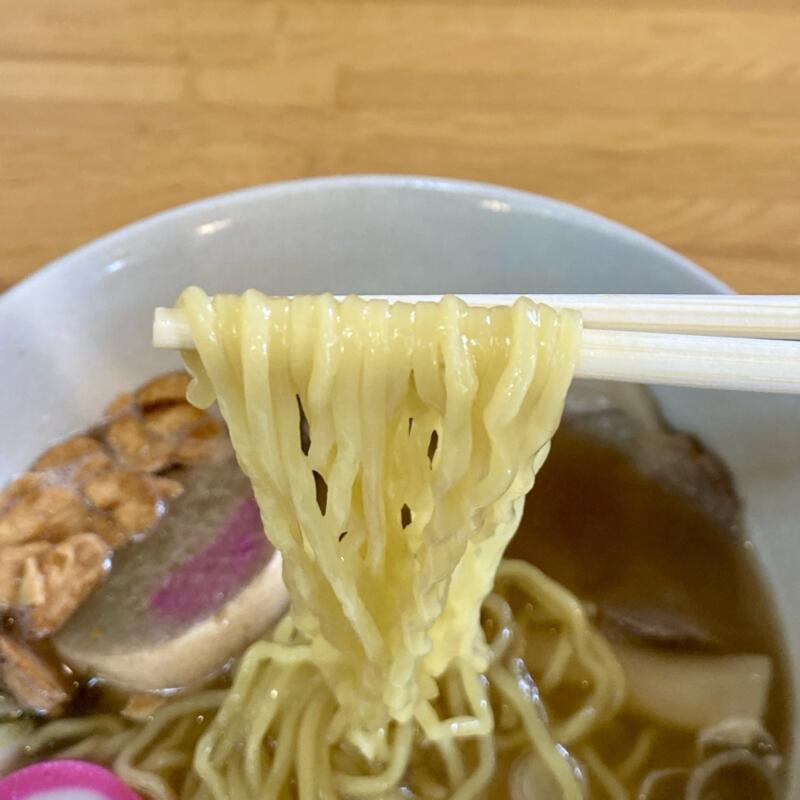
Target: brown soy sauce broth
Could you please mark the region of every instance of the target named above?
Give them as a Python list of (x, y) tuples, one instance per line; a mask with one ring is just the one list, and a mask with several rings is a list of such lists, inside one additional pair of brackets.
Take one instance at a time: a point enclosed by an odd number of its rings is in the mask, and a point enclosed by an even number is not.
[[(644, 409), (613, 396), (569, 403), (547, 460), (539, 474), (519, 528), (505, 555), (530, 561), (598, 611), (597, 623), (610, 638), (631, 636), (676, 652), (761, 653), (771, 657), (774, 670), (764, 724), (783, 754), (789, 753), (793, 725), (790, 681), (780, 628), (769, 589), (741, 525), (740, 504), (731, 477), (724, 465), (695, 438), (670, 431), (653, 406)], [(683, 766), (693, 753), (694, 737), (664, 729), (647, 766)], [(644, 722), (624, 717), (593, 737), (613, 753), (616, 739), (627, 743)], [(728, 788), (718, 800), (759, 800), (750, 789)], [(626, 787), (635, 798), (636, 784)]]

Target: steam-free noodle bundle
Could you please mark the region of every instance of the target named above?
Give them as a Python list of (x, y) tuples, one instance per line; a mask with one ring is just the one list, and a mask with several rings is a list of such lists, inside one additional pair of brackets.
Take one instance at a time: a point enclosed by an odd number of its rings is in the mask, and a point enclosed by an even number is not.
[[(189, 318), (197, 348), (186, 360), (197, 381), (189, 397), (204, 406), (217, 397), (242, 466), (253, 483), (267, 530), (283, 556), (292, 609), (277, 641), (255, 645), (246, 657), (229, 699), (201, 743), (195, 765), (216, 798), (234, 796), (238, 789), (278, 797), (295, 780), (301, 798), (329, 795), (381, 796), (415, 780), (408, 767), (421, 738), (440, 751), (447, 775), (440, 791), (465, 800), (479, 795), (494, 773), (494, 721), (484, 676), (491, 664), (497, 670), (498, 692), (519, 693), (518, 680), (503, 674), (480, 626), (480, 608), (491, 589), (504, 549), (519, 523), (523, 500), (547, 454), (572, 375), (580, 329), (579, 317), (521, 300), (511, 308), (471, 309), (452, 297), (437, 304), (409, 305), (326, 297), (270, 298), (255, 292), (211, 300), (198, 290), (187, 290), (179, 302)], [(623, 687), (619, 666), (579, 620), (574, 623), (576, 640), (598, 683), (598, 705), (583, 709), (573, 723), (577, 735), (621, 704)], [(574, 798), (580, 793), (573, 769), (562, 757), (544, 753), (552, 772)], [(537, 745), (554, 749), (534, 709), (525, 709), (518, 722)], [(544, 580), (526, 566), (521, 579), (535, 590)], [(279, 742), (272, 758), (263, 754), (270, 737)], [(303, 416), (308, 424), (308, 448), (300, 433)], [(477, 747), (477, 758), (466, 759), (463, 749)], [(453, 703), (445, 702), (448, 681)]]

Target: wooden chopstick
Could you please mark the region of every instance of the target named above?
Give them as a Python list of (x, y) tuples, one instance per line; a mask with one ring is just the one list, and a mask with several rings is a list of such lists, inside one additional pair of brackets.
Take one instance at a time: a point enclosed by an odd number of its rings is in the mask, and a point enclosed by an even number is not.
[(795, 394), (800, 393), (800, 342), (746, 338), (705, 336), (681, 334), (584, 329), (575, 377), (700, 388)]
[[(585, 327), (618, 330), (688, 333), (723, 336), (788, 339), (800, 339), (800, 296), (792, 295), (631, 295), (617, 294), (561, 295), (531, 295), (531, 299), (559, 308), (572, 308), (581, 312)], [(480, 295), (475, 297), (476, 302), (466, 301), (473, 305), (490, 305), (507, 304), (516, 298), (512, 295)]]
[[(784, 393), (800, 393), (800, 342), (771, 340), (763, 337), (800, 338), (800, 299), (795, 297), (768, 296), (604, 295), (530, 295), (533, 299), (558, 307), (576, 308), (583, 314), (584, 326), (576, 377), (705, 388)], [(157, 308), (154, 316), (153, 343), (157, 348), (190, 349), (194, 346), (188, 325), (180, 309)], [(511, 304), (519, 295), (459, 295), (469, 304), (479, 306)], [(381, 296), (386, 300), (411, 302), (436, 301), (441, 296)]]
[[(592, 295), (542, 294), (524, 296), (556, 308), (570, 308), (580, 311), (586, 328), (703, 334), (707, 335), (787, 339), (800, 339), (800, 295), (645, 295), (599, 294)], [(509, 305), (521, 295), (512, 294), (467, 294), (459, 296), (470, 306), (486, 306)], [(416, 295), (368, 296), (363, 298), (413, 303), (440, 300), (442, 295)], [(171, 326), (169, 309), (157, 309), (158, 318)], [(180, 317), (175, 317), (174, 324), (180, 324)]]

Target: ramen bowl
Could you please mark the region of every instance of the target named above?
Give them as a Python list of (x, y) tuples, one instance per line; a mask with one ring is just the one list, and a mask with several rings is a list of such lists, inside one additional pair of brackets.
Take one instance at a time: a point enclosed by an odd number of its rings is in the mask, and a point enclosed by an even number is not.
[[(4, 482), (31, 462), (50, 443), (97, 421), (108, 398), (180, 363), (177, 355), (151, 349), (152, 309), (171, 304), (186, 285), (197, 284), (210, 293), (259, 288), (271, 294), (334, 292), (338, 294), (511, 293), (725, 293), (730, 289), (692, 263), (659, 244), (616, 223), (554, 200), (494, 186), (449, 180), (398, 176), (361, 176), (299, 181), (253, 188), (204, 200), (146, 219), (100, 239), (52, 263), (0, 297), (0, 360), (4, 375), (0, 412), (4, 446), (0, 456), (0, 477)], [(800, 601), (798, 520), (800, 512), (800, 400), (788, 397), (661, 388), (655, 392), (669, 422), (702, 438), (729, 466), (743, 504), (745, 546), (751, 548), (771, 589), (784, 640), (790, 680), (800, 674)], [(797, 796), (800, 786), (794, 774), (788, 796)], [(794, 741), (792, 763), (797, 763), (798, 743)]]

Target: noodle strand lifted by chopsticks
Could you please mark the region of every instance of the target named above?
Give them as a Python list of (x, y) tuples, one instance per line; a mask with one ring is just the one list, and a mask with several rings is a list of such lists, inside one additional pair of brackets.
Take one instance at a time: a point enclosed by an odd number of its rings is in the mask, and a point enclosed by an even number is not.
[[(284, 741), (289, 727), (296, 738), (294, 777), (301, 800), (321, 789), (376, 796), (402, 779), (411, 748), (408, 724), (413, 720), (427, 740), (478, 739), (478, 768), (466, 776), (449, 748), (443, 750), (452, 774), (464, 780), (458, 796), (472, 797), (488, 780), (486, 741), (495, 725), (482, 676), (492, 656), (480, 625), (480, 612), (507, 543), (518, 524), (524, 498), (547, 453), (572, 375), (580, 329), (578, 317), (520, 300), (511, 308), (471, 309), (453, 297), (436, 304), (403, 305), (329, 297), (271, 298), (256, 292), (212, 298), (190, 288), (179, 302), (189, 321), (197, 351), (185, 355), (196, 381), (189, 398), (203, 406), (217, 398), (242, 466), (253, 483), (267, 531), (284, 558), (284, 576), (291, 598), (292, 644), (258, 646), (245, 659), (230, 698), (201, 742), (196, 767), (219, 797), (232, 790), (223, 777), (239, 750), (230, 747), (234, 738), (244, 750), (244, 772), (253, 787), (261, 769), (272, 793), (290, 777), (285, 760), (264, 758), (266, 740)], [(306, 700), (314, 715), (290, 718), (288, 700), (296, 695), (299, 664), (312, 665), (320, 683)], [(440, 681), (455, 669), (466, 708), (442, 716)], [(351, 750), (369, 765), (370, 778), (340, 773), (332, 764), (335, 750)], [(582, 662), (594, 645), (575, 617), (572, 644)], [(271, 693), (253, 696), (252, 670), (267, 676)], [(570, 723), (575, 735), (592, 722), (593, 711)], [(308, 422), (310, 446), (306, 452), (300, 434), (301, 414)], [(255, 731), (247, 712), (254, 707), (262, 710)], [(318, 502), (319, 481), (325, 486), (325, 504)], [(320, 734), (321, 719), (328, 719), (329, 735)]]

